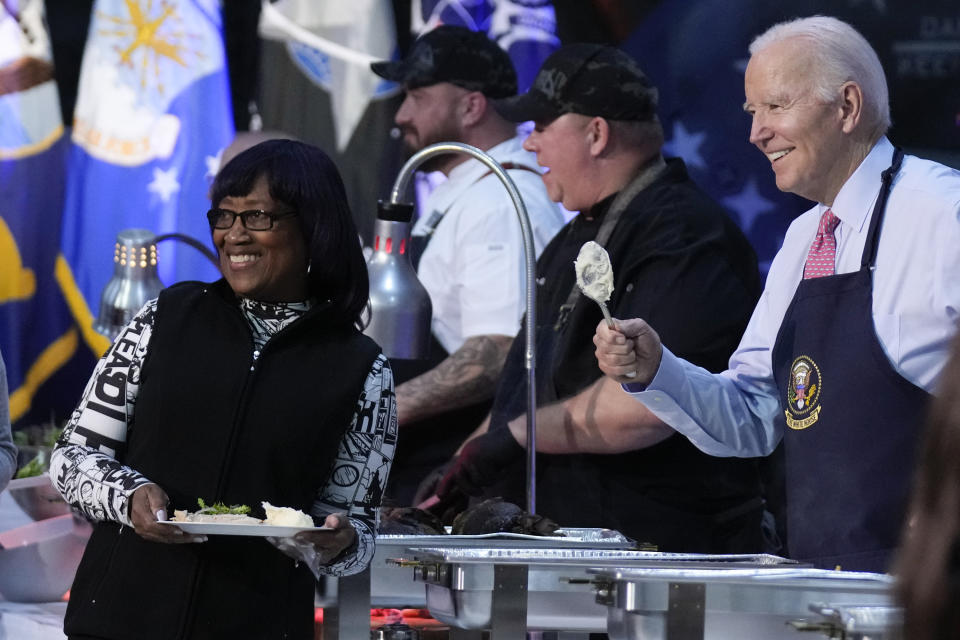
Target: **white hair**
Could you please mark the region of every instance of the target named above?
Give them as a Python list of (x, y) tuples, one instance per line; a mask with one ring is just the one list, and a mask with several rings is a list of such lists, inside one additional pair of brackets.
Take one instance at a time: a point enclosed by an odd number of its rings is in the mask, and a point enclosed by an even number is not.
[(808, 52), (814, 61), (814, 90), (817, 96), (825, 102), (832, 103), (837, 100), (837, 91), (844, 82), (852, 81), (861, 87), (864, 98), (863, 112), (864, 124), (874, 139), (884, 135), (891, 125), (888, 89), (883, 69), (876, 52), (865, 38), (850, 25), (836, 18), (820, 15), (795, 19), (775, 24), (753, 40), (749, 47), (750, 54), (754, 55), (769, 46), (793, 38), (803, 38), (809, 46)]

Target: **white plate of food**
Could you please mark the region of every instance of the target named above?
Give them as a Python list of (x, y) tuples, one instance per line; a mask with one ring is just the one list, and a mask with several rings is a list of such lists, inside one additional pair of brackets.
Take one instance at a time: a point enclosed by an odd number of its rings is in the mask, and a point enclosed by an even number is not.
[(333, 532), (337, 529), (326, 527), (316, 527), (312, 518), (300, 510), (287, 507), (276, 507), (267, 502), (261, 503), (267, 517), (266, 521), (249, 516), (250, 508), (243, 505), (225, 506), (219, 502), (209, 507), (199, 498), (200, 510), (195, 512), (175, 510), (173, 519), (159, 521), (160, 523), (176, 526), (186, 533), (198, 535), (224, 535), (270, 537), (291, 537), (302, 531), (321, 532)]
[(176, 526), (186, 533), (198, 535), (223, 535), (269, 537), (291, 537), (302, 531), (319, 532), (336, 532), (334, 528), (321, 527), (279, 526), (267, 524), (230, 522), (185, 522), (165, 520), (160, 524)]

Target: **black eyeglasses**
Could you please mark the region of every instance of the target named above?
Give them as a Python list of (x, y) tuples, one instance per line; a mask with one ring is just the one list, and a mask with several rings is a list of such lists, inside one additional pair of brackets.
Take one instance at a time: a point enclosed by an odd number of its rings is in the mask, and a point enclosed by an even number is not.
[(283, 218), (297, 215), (297, 211), (290, 211), (275, 213), (268, 212), (261, 210), (250, 210), (238, 212), (222, 209), (212, 209), (207, 212), (207, 218), (212, 229), (230, 229), (238, 216), (241, 220), (242, 225), (249, 230), (260, 231), (271, 230), (274, 226), (276, 220)]

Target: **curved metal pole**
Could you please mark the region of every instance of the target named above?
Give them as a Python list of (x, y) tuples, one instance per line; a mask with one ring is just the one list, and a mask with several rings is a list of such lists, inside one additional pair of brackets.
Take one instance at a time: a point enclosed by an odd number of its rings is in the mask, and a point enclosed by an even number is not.
[(528, 395), (526, 428), (527, 438), (527, 459), (526, 463), (527, 481), (527, 511), (536, 514), (535, 478), (536, 424), (535, 343), (535, 253), (532, 230), (524, 203), (515, 184), (500, 164), (482, 150), (467, 144), (455, 142), (444, 142), (427, 146), (409, 159), (401, 169), (395, 181), (390, 198), (390, 203), (399, 204), (401, 196), (406, 190), (416, 168), (426, 160), (434, 156), (451, 153), (461, 153), (469, 155), (486, 165), (499, 179), (508, 192), (516, 210), (521, 228), (526, 269), (526, 353), (525, 364), (528, 375)]

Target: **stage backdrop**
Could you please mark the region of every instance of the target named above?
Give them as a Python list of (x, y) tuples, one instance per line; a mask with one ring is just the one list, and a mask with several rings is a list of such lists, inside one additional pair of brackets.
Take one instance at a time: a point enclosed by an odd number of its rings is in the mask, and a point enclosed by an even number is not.
[[(58, 281), (88, 347), (97, 354), (103, 351), (106, 342), (91, 329), (101, 292), (113, 272), (113, 254), (117, 233), (128, 228), (144, 228), (158, 235), (173, 232), (185, 234), (210, 245), (207, 217), (209, 184), (219, 165), (219, 155), (234, 135), (225, 64), (219, 4), (216, 0), (96, 0), (81, 69), (73, 126), (62, 226), (62, 260), (58, 265)], [(218, 270), (196, 249), (168, 240), (158, 247), (159, 276), (166, 285), (189, 279), (216, 280)]]

